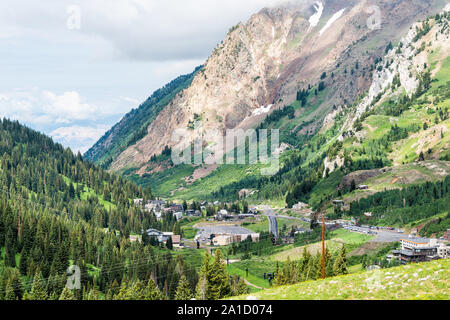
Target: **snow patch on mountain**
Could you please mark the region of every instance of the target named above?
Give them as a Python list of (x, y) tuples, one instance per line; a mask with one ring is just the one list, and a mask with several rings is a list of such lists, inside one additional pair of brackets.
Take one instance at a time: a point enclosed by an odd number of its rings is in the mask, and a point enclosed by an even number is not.
[(253, 115), (256, 116), (257, 116), (268, 113), (271, 109), (273, 105), (272, 104), (265, 107), (266, 106), (261, 106), (261, 107), (253, 111)]
[(311, 29), (318, 25), (319, 22), (323, 12), (324, 7), (322, 3), (318, 1), (313, 6), (316, 11), (316, 13), (309, 18), (310, 28)]
[(320, 31), (319, 34), (321, 35), (336, 21), (342, 16), (346, 9), (345, 7), (344, 9), (342, 9), (333, 15), (332, 17)]

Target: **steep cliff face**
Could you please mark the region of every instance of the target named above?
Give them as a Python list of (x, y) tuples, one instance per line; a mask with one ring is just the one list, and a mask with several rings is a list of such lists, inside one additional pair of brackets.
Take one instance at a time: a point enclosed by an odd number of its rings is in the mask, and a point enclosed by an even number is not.
[[(443, 14), (450, 12), (450, 4), (447, 4), (440, 13), (443, 17), (437, 20), (433, 18), (414, 23), (396, 45), (387, 50), (383, 59), (378, 62), (374, 71), (372, 82), (367, 92), (354, 109), (347, 110), (338, 141), (345, 142), (354, 139), (353, 146), (360, 146), (362, 141), (373, 139), (373, 132), (378, 130), (366, 122), (366, 128), (356, 129), (356, 123), (368, 117), (371, 111), (382, 109), (400, 101), (405, 97), (413, 98), (432, 88), (431, 83), (439, 80), (435, 78), (438, 73), (448, 74), (448, 58), (450, 54), (450, 33), (448, 29), (448, 17)], [(448, 148), (448, 142), (444, 137), (449, 130), (448, 124), (444, 121), (446, 117), (437, 117), (431, 121), (420, 115), (422, 110), (418, 109), (410, 112), (421, 121), (414, 124), (420, 127), (426, 123), (423, 131), (419, 130), (410, 136), (410, 140), (397, 142), (396, 148), (403, 148), (409, 143), (414, 154), (428, 153), (430, 158), (439, 159)], [(436, 98), (437, 92), (433, 91), (427, 95), (420, 103), (428, 108), (427, 112), (429, 116), (437, 108), (447, 108), (447, 104), (442, 102), (445, 98)], [(324, 176), (338, 168), (344, 166), (344, 152), (340, 152), (333, 159), (325, 158), (324, 163)], [(331, 126), (338, 115), (346, 112), (339, 108), (328, 115), (325, 120), (323, 130), (325, 130)], [(405, 159), (397, 155), (397, 150), (391, 150), (390, 160), (396, 165), (404, 164)], [(391, 126), (401, 121), (408, 122), (403, 119), (391, 116), (387, 121)], [(445, 91), (445, 80), (441, 80), (441, 90)], [(427, 84), (427, 79), (435, 79)], [(393, 107), (399, 108), (398, 104)]]
[[(445, 1), (409, 1), (405, 0), (387, 1), (347, 1), (329, 0), (309, 3), (300, 7), (289, 6), (262, 10), (251, 17), (247, 23), (241, 23), (232, 28), (224, 41), (218, 45), (201, 70), (195, 76), (190, 86), (178, 93), (148, 126), (146, 135), (114, 158), (109, 169), (116, 171), (129, 167), (140, 168), (140, 173), (145, 173), (145, 166), (153, 155), (159, 155), (166, 146), (173, 147), (172, 134), (176, 129), (188, 129), (195, 120), (201, 120), (203, 130), (214, 129), (250, 128), (260, 123), (270, 112), (295, 102), (299, 90), (315, 87), (322, 80), (327, 88), (324, 100), (316, 102), (315, 109), (309, 117), (310, 125), (299, 134), (319, 129), (325, 116), (335, 107), (352, 101), (370, 87), (373, 74), (369, 68), (378, 57), (384, 55), (384, 50), (389, 42), (394, 42), (404, 35), (412, 23), (430, 14)], [(374, 28), (370, 22), (375, 11), (367, 9), (375, 5), (380, 10), (381, 26)], [(325, 71), (328, 77), (320, 79)], [(189, 134), (194, 135), (193, 130), (188, 130)], [(303, 111), (298, 109), (296, 116)]]

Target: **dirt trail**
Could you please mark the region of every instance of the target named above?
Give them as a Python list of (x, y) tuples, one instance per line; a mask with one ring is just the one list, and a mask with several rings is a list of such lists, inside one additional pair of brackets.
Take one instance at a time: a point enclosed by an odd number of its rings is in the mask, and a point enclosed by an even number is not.
[(244, 280), (246, 284), (247, 285), (255, 288), (260, 290), (264, 290), (264, 288), (257, 286), (251, 283), (246, 279), (244, 277)]

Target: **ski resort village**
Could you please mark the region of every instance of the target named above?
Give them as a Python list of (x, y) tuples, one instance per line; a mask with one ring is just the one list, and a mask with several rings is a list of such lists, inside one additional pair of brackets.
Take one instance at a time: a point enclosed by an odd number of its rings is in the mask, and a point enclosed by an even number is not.
[[(289, 251), (282, 248), (290, 248), (303, 239), (314, 238), (313, 227), (322, 225), (322, 217), (311, 210), (307, 204), (299, 203), (293, 206), (292, 210), (280, 209), (274, 211), (268, 206), (249, 206), (245, 201), (241, 203), (200, 202), (189, 205), (185, 202), (181, 204), (163, 200), (149, 200), (144, 203), (144, 199), (135, 199), (134, 204), (143, 211), (153, 214), (157, 220), (172, 219), (176, 220), (173, 232), (163, 232), (153, 229), (143, 231), (143, 235), (130, 235), (130, 241), (142, 241), (143, 237), (154, 243), (176, 250), (206, 248), (212, 253), (214, 248), (228, 248), (229, 255), (233, 255), (234, 248), (250, 243), (258, 243), (267, 239), (281, 251), (284, 257), (290, 258)], [(381, 265), (382, 263), (397, 264), (404, 264), (414, 262), (424, 262), (441, 259), (447, 259), (450, 255), (450, 229), (440, 238), (424, 238), (417, 235), (417, 229), (412, 228), (406, 234), (404, 230), (391, 227), (377, 227), (361, 224), (353, 218), (345, 220), (341, 219), (331, 220), (327, 219), (324, 226), (331, 243), (335, 244), (341, 242), (334, 235), (344, 235), (349, 238), (361, 239), (362, 247), (380, 248), (384, 245), (391, 249), (385, 252), (374, 265)], [(342, 207), (343, 201), (333, 200), (333, 205)], [(292, 250), (294, 260), (298, 250)], [(365, 217), (370, 218), (371, 214), (366, 212)], [(357, 189), (368, 190), (365, 186)], [(314, 251), (314, 243), (310, 246)], [(229, 258), (226, 263), (231, 263)]]

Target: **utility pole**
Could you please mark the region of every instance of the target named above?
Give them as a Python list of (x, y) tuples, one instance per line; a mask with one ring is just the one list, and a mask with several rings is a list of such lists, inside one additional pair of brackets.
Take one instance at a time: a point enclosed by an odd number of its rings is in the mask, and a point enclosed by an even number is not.
[(325, 278), (325, 214), (323, 214), (322, 219), (322, 276), (324, 280)]

